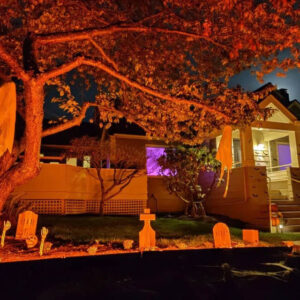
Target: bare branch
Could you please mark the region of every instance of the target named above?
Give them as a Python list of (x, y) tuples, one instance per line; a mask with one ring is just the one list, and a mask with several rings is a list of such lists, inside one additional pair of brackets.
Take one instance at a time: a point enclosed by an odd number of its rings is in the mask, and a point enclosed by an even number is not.
[(120, 187), (119, 187), (118, 191), (117, 191), (109, 196), (110, 197), (108, 197), (104, 200), (107, 201), (111, 199), (117, 195), (124, 189), (128, 186), (134, 177), (135, 176), (133, 176), (129, 178), (129, 180)]
[(30, 76), (24, 71), (18, 63), (4, 48), (0, 43), (0, 57), (12, 70), (17, 76), (25, 82), (30, 80)]
[(205, 104), (201, 103), (196, 100), (189, 100), (170, 96), (170, 95), (163, 94), (150, 88), (149, 88), (131, 80), (125, 76), (110, 68), (104, 64), (100, 62), (79, 57), (72, 62), (65, 64), (52, 71), (50, 71), (41, 75), (38, 80), (44, 82), (54, 77), (59, 76), (81, 65), (86, 65), (94, 67), (100, 69), (130, 86), (135, 88), (145, 93), (153, 96), (173, 103), (180, 104), (192, 105), (199, 108), (207, 111), (211, 113), (220, 117), (224, 118), (225, 121), (229, 122), (230, 120), (229, 116), (226, 115), (213, 106), (209, 106)]

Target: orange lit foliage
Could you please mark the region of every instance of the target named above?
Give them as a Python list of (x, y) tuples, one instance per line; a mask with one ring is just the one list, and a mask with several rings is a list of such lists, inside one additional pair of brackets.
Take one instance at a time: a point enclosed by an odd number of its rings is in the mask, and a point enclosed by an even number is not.
[[(24, 90), (18, 92), (18, 109), (26, 124), (24, 138), (15, 142), (13, 154), (6, 153), (0, 160), (0, 207), (13, 189), (38, 173), (41, 137), (55, 133), (80, 124), (89, 105), (98, 105), (101, 117), (105, 121), (116, 122), (121, 116), (140, 125), (148, 134), (191, 144), (198, 143), (213, 130), (226, 124), (239, 125), (250, 122), (260, 113), (256, 101), (262, 94), (243, 93), (237, 89), (233, 90), (227, 89), (228, 80), (232, 75), (252, 66), (260, 66), (257, 72), (258, 78), (279, 66), (285, 70), (299, 65), (299, 27), (299, 9), (294, 7), (296, 1), (278, 0), (261, 1), (247, 0), (184, 0), (148, 0), (144, 1), (132, 0), (31, 0), (25, 1), (7, 0), (0, 2), (0, 78), (8, 81), (14, 75), (24, 83)], [(56, 100), (66, 112), (71, 112), (75, 119), (66, 119), (52, 128), (42, 131), (44, 86), (54, 84), (59, 86), (60, 97)], [(65, 81), (65, 74), (73, 69), (77, 69), (77, 75), (85, 78), (88, 73), (95, 78), (99, 93), (94, 104), (87, 103), (81, 107)], [(291, 57), (280, 62), (276, 58), (277, 52), (290, 47)], [(15, 158), (25, 149), (23, 162), (14, 165)]]

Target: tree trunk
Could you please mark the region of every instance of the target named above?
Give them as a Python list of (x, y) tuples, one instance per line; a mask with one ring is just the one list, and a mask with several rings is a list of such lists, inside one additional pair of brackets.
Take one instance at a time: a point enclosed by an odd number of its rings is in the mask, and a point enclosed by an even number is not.
[(205, 217), (206, 216), (206, 212), (203, 204), (202, 201), (199, 203), (199, 209), (200, 207), (199, 212), (201, 209), (200, 216)]
[(42, 84), (38, 84), (34, 78), (29, 81), (24, 83), (25, 93), (26, 111), (25, 124), (26, 122), (25, 135), (25, 152), (23, 160), (12, 167), (6, 172), (0, 176), (0, 212), (4, 204), (8, 197), (17, 186), (21, 185), (38, 174), (39, 170), (39, 163), (43, 116), (43, 105), (44, 93)]
[(100, 216), (103, 216), (104, 210), (104, 202), (101, 198), (100, 203), (100, 211), (99, 212)]

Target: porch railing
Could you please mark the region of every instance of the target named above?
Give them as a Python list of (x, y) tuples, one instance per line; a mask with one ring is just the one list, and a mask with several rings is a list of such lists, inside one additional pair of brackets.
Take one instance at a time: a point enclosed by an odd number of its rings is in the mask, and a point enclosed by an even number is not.
[(289, 164), (279, 165), (277, 166), (267, 167), (267, 172), (270, 173), (281, 171), (285, 171), (288, 167), (291, 167), (291, 163)]

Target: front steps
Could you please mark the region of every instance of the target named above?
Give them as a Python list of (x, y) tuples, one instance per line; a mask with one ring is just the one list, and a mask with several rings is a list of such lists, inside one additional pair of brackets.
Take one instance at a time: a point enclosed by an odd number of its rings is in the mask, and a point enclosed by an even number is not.
[(272, 199), (271, 202), (277, 204), (279, 212), (281, 212), (283, 216), (283, 223), (284, 227), (283, 228), (283, 232), (300, 232), (300, 202), (296, 202), (288, 200), (274, 199)]

